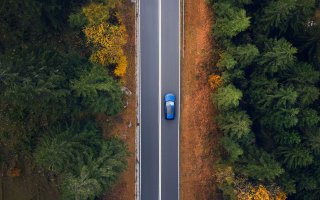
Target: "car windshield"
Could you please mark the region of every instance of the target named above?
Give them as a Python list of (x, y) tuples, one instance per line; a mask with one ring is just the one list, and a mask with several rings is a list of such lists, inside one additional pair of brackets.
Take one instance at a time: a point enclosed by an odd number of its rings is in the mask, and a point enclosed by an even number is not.
[(174, 102), (170, 101), (166, 102), (167, 113), (169, 114), (173, 114), (173, 110)]

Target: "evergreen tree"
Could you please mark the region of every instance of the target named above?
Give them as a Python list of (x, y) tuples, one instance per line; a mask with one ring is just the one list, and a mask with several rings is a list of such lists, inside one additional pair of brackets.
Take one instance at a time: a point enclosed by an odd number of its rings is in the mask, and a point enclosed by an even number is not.
[(223, 132), (226, 135), (232, 138), (238, 139), (250, 133), (250, 129), (252, 124), (252, 122), (249, 117), (244, 111), (239, 111), (233, 112), (228, 111), (218, 117), (217, 120), (219, 127)]
[(62, 195), (63, 199), (82, 199), (84, 200), (89, 199), (93, 199), (101, 196), (103, 191), (110, 188), (118, 179), (122, 171), (126, 169), (127, 163), (126, 159), (127, 153), (126, 146), (119, 139), (113, 138), (102, 143), (100, 152), (97, 156), (93, 157), (89, 157), (86, 159), (86, 163), (78, 165), (79, 170), (74, 173), (70, 173), (64, 178), (62, 191)]
[(214, 36), (220, 39), (221, 38), (230, 38), (235, 36), (239, 33), (245, 30), (249, 27), (250, 23), (250, 17), (246, 17), (246, 11), (243, 9), (237, 8), (233, 6), (229, 3), (216, 3), (214, 4), (214, 8), (216, 11), (216, 20), (214, 28)]
[(296, 131), (288, 132), (290, 131), (284, 131), (277, 133), (275, 136), (275, 141), (280, 145), (291, 145), (300, 144), (301, 140), (301, 138), (300, 134)]
[(213, 95), (213, 100), (214, 98), (215, 103), (219, 110), (226, 110), (238, 107), (240, 99), (242, 98), (242, 93), (239, 89), (235, 88), (232, 84), (230, 84), (225, 87), (222, 87), (217, 90), (216, 94)]
[(233, 69), (236, 66), (237, 62), (230, 53), (226, 52), (223, 52), (220, 56), (219, 63), (218, 61), (217, 65), (219, 68), (219, 69), (224, 71)]
[(230, 48), (229, 50), (237, 62), (238, 64), (239, 62), (240, 67), (243, 68), (253, 63), (253, 62), (259, 55), (259, 51), (257, 47), (255, 45), (251, 44), (246, 44), (248, 45), (243, 45)]
[(121, 111), (123, 107), (122, 100), (122, 95), (119, 84), (110, 76), (104, 68), (97, 66), (95, 66), (88, 72), (81, 75), (80, 79), (72, 82), (72, 88), (75, 92), (75, 95), (82, 98), (84, 105), (88, 107), (91, 111), (96, 112), (103, 112), (109, 115), (113, 115), (117, 114)]
[(258, 60), (258, 64), (262, 67), (261, 71), (265, 73), (269, 73), (271, 74), (282, 71), (286, 69), (290, 66), (294, 64), (296, 60), (295, 54), (297, 53), (297, 49), (284, 39), (280, 39), (278, 40), (274, 40), (270, 42), (271, 43), (266, 46), (264, 53), (263, 51), (261, 58)]
[(50, 131), (50, 134), (46, 134), (42, 139), (36, 149), (34, 155), (37, 163), (47, 169), (59, 173), (63, 172), (77, 170), (73, 167), (85, 162), (87, 156), (91, 156), (95, 155), (96, 147), (99, 147), (102, 138), (97, 129), (93, 126), (88, 126), (83, 130), (79, 129), (78, 125), (74, 125), (61, 132), (59, 129)]
[(270, 130), (283, 130), (287, 129), (292, 128), (297, 125), (298, 121), (299, 108), (280, 108), (280, 109), (272, 111), (266, 112), (264, 116), (262, 117), (260, 121), (261, 125), (265, 127)]
[(252, 149), (245, 153), (237, 162), (235, 170), (244, 175), (247, 177), (249, 177), (262, 181), (266, 180), (271, 181), (275, 180), (278, 177), (283, 173), (284, 173), (284, 169), (281, 166), (275, 159), (273, 156), (264, 151), (260, 149), (252, 148)]
[(320, 129), (319, 127), (315, 127), (311, 129), (309, 129), (306, 133), (306, 137), (305, 135), (306, 141), (306, 145), (313, 151), (314, 155), (320, 156)]
[(260, 19), (260, 24), (259, 24), (263, 29), (264, 30), (268, 32), (273, 29), (276, 28), (283, 32), (288, 28), (288, 22), (290, 18), (294, 15), (294, 11), (296, 10), (297, 6), (297, 1), (295, 0), (284, 0), (280, 1), (272, 1), (263, 9), (263, 13)]
[(243, 151), (240, 145), (229, 137), (228, 136), (224, 136), (220, 141), (220, 143), (223, 147), (228, 153), (229, 155), (228, 159), (232, 162), (236, 161), (243, 153)]
[(301, 146), (289, 147), (279, 147), (279, 151), (278, 149), (279, 155), (284, 159), (281, 159), (284, 165), (285, 164), (288, 168), (292, 169), (296, 168), (305, 167), (313, 163), (314, 157), (308, 149), (300, 145)]
[(303, 130), (307, 130), (315, 127), (319, 124), (320, 120), (320, 118), (317, 111), (313, 109), (307, 108), (308, 109), (303, 109), (299, 114), (299, 120), (298, 124), (299, 128)]

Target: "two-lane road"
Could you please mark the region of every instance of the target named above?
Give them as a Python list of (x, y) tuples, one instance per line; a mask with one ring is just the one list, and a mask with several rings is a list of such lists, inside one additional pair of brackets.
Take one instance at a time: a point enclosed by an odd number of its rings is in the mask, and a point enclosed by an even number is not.
[[(180, 7), (179, 0), (140, 0), (140, 7), (139, 11), (140, 17), (140, 52), (138, 52), (140, 59), (140, 92), (140, 120), (140, 140), (141, 144), (140, 153), (140, 196), (142, 200), (154, 200), (158, 199), (169, 200), (179, 200), (179, 102), (180, 92), (179, 88), (180, 78), (180, 59), (179, 47)], [(163, 97), (166, 92), (171, 92), (175, 94), (177, 98), (176, 107), (176, 119), (173, 121), (168, 121), (164, 119), (163, 108)]]

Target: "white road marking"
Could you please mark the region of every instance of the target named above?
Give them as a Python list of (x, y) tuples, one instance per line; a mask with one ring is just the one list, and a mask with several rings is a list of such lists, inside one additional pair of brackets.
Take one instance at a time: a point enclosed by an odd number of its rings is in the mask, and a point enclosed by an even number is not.
[[(181, 6), (181, 1), (184, 8), (184, 0), (179, 0), (179, 74), (178, 80), (179, 78), (179, 96), (178, 113), (178, 199), (180, 199), (180, 106), (181, 102), (180, 85), (180, 72), (181, 66), (180, 68), (181, 62), (181, 54), (180, 56), (181, 50), (181, 15), (181, 10), (180, 12)], [(184, 13), (183, 14), (183, 20), (184, 20)], [(183, 25), (184, 25), (184, 21), (183, 21)], [(184, 11), (184, 9), (182, 10)], [(184, 35), (184, 32), (183, 33)]]
[(158, 8), (159, 26), (159, 31), (158, 29), (159, 35), (159, 101), (158, 108), (159, 108), (158, 112), (159, 122), (159, 192), (159, 200), (161, 200), (161, 176), (162, 172), (161, 163), (161, 126), (162, 116), (161, 107), (162, 103), (161, 86), (161, 41), (161, 19), (161, 0), (159, 0), (158, 3), (159, 4)]

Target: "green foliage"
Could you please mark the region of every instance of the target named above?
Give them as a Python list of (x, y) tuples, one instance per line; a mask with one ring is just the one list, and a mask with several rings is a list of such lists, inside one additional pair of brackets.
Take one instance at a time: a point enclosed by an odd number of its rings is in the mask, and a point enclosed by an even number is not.
[(94, 25), (98, 25), (108, 20), (110, 16), (110, 6), (109, 8), (106, 4), (100, 3), (92, 3), (85, 7), (84, 7), (82, 11), (87, 19), (90, 26)]
[(282, 130), (294, 127), (298, 123), (298, 119), (299, 109), (295, 108), (286, 109), (282, 108), (277, 110), (266, 113), (261, 119), (261, 124), (266, 127), (273, 130)]
[(106, 69), (99, 66), (94, 66), (89, 72), (83, 73), (80, 77), (80, 79), (72, 82), (72, 88), (75, 92), (75, 95), (82, 98), (84, 104), (90, 108), (93, 112), (103, 112), (109, 115), (113, 115), (117, 114), (121, 111), (123, 107), (122, 100), (122, 95), (119, 84), (110, 76), (107, 73)]
[(247, 151), (241, 159), (240, 158), (236, 165), (237, 167), (235, 168), (239, 173), (257, 180), (264, 181), (264, 180), (273, 181), (283, 173), (284, 173), (284, 169), (281, 166), (275, 159), (273, 156), (266, 152), (260, 149), (253, 149), (248, 152)]
[(301, 138), (299, 133), (295, 131), (291, 132), (287, 132), (283, 131), (283, 132), (278, 133), (275, 137), (276, 142), (280, 145), (290, 145), (299, 144), (301, 142)]
[(69, 20), (68, 18), (69, 23), (72, 28), (81, 30), (85, 25), (87, 25), (88, 22), (87, 19), (83, 13), (84, 12), (76, 12), (78, 13), (73, 13), (69, 15)]
[(231, 139), (230, 137), (224, 136), (220, 141), (220, 143), (228, 153), (229, 155), (229, 160), (232, 162), (236, 161), (240, 155), (241, 156), (243, 154), (243, 150), (241, 149), (240, 145)]
[(87, 157), (85, 164), (79, 165), (78, 166), (79, 169), (73, 173), (68, 173), (64, 178), (62, 192), (62, 199), (93, 199), (101, 196), (103, 191), (110, 188), (118, 179), (122, 171), (126, 169), (127, 163), (126, 159), (127, 155), (126, 147), (123, 142), (115, 138), (111, 139), (103, 142), (100, 147), (101, 148), (97, 155), (94, 157), (91, 156)]
[[(294, 88), (290, 87), (284, 87), (282, 88), (276, 89), (276, 88), (268, 93), (266, 91), (257, 98), (255, 103), (260, 108), (264, 110), (271, 109), (269, 108), (275, 109), (284, 108), (288, 108), (294, 105), (297, 99), (298, 95)], [(256, 91), (260, 93), (260, 90)]]
[(271, 74), (282, 71), (286, 69), (295, 63), (296, 59), (294, 55), (297, 53), (297, 49), (290, 44), (289, 42), (284, 39), (280, 39), (278, 40), (274, 40), (269, 43), (266, 47), (264, 52), (262, 54), (260, 59), (258, 59), (258, 64), (262, 67), (261, 71), (265, 73), (271, 73)]
[(63, 183), (62, 194), (61, 198), (66, 200), (70, 199), (81, 200), (94, 199), (96, 196), (101, 194), (103, 190), (103, 189), (96, 178), (92, 176), (92, 172), (90, 170), (87, 166), (83, 166), (80, 171), (80, 174), (77, 176), (71, 174), (67, 175)]
[(252, 122), (247, 114), (243, 111), (232, 112), (228, 111), (229, 112), (224, 112), (224, 114), (219, 116), (218, 119), (218, 123), (219, 127), (223, 132), (226, 135), (232, 138), (240, 138), (250, 133), (250, 127), (251, 129)]
[(297, 88), (297, 89), (300, 94), (298, 100), (301, 106), (307, 106), (313, 103), (317, 100), (319, 99), (320, 92), (318, 87), (313, 86), (309, 86), (305, 85)]
[(287, 167), (292, 169), (296, 168), (305, 167), (313, 163), (314, 158), (310, 151), (306, 148), (301, 146), (297, 146), (293, 147), (279, 147), (279, 154), (283, 159), (282, 161)]
[(320, 75), (319, 71), (316, 71), (313, 66), (307, 63), (296, 63), (283, 73), (282, 76), (286, 81), (293, 85), (295, 86), (293, 87), (312, 85), (316, 84), (319, 80), (319, 75)]
[(281, 30), (281, 31), (285, 31), (286, 30), (288, 26), (288, 22), (293, 15), (294, 15), (294, 11), (296, 10), (297, 6), (296, 0), (283, 0), (281, 1), (272, 1), (264, 8), (263, 13), (263, 14), (260, 19), (260, 27), (262, 27), (265, 31), (269, 31), (268, 32), (274, 28), (277, 28)]
[(259, 56), (259, 52), (258, 48), (255, 45), (249, 44), (245, 45), (243, 45), (235, 47), (230, 49), (231, 53), (234, 57), (241, 67), (245, 67), (253, 63), (253, 61)]
[(230, 84), (225, 87), (222, 87), (217, 90), (216, 94), (213, 95), (213, 96), (215, 103), (219, 110), (226, 110), (238, 107), (239, 105), (239, 101), (241, 100), (242, 96), (242, 92), (234, 86), (231, 84)]
[[(319, 63), (320, 58), (319, 41), (319, 10), (315, 10), (316, 1), (312, 0), (276, 0), (266, 1), (218, 0), (213, 3), (216, 22), (214, 30), (214, 35), (220, 44), (223, 52), (217, 65), (220, 71), (222, 82), (221, 86), (213, 96), (215, 104), (220, 112), (217, 119), (218, 127), (223, 134), (221, 143), (228, 156), (222, 155), (222, 163), (230, 163), (235, 170), (235, 177), (239, 176), (252, 181), (248, 184), (263, 184), (267, 181), (271, 184), (279, 184), (288, 195), (288, 199), (317, 199), (319, 195), (320, 177), (318, 177), (320, 166), (318, 161), (320, 152), (319, 128), (319, 98), (320, 94), (319, 87)], [(221, 187), (226, 196), (238, 186), (234, 184), (222, 183)], [(245, 25), (245, 21), (250, 19), (252, 24)], [(245, 12), (241, 14), (243, 8)]]
[(215, 3), (214, 6), (216, 17), (216, 19), (214, 29), (214, 36), (220, 39), (226, 38), (230, 38), (235, 36), (239, 33), (245, 30), (249, 27), (250, 23), (250, 17), (246, 17), (246, 11), (243, 9), (237, 8), (228, 3)]
[(299, 119), (298, 126), (302, 129), (304, 130), (316, 127), (319, 123), (320, 122), (320, 118), (317, 111), (313, 109), (303, 109), (299, 114)]
[(308, 130), (305, 137), (306, 137), (306, 143), (308, 147), (312, 150), (315, 155), (319, 156), (320, 154), (320, 129), (319, 127), (315, 127), (315, 128)]
[(68, 171), (74, 171), (76, 166), (84, 163), (88, 156), (95, 155), (95, 148), (99, 146), (101, 141), (101, 135), (99, 135), (99, 131), (92, 125), (87, 127), (83, 130), (79, 129), (78, 125), (74, 125), (63, 131), (57, 130), (53, 130), (50, 134), (46, 134), (42, 139), (36, 149), (34, 155), (36, 162), (40, 165), (49, 170), (60, 173)]
[(220, 56), (220, 57), (219, 61), (217, 65), (218, 65), (219, 69), (224, 70), (229, 70), (234, 68), (237, 63), (237, 62), (230, 53), (226, 52), (223, 52)]
[(39, 126), (45, 126), (50, 122), (54, 122), (65, 115), (71, 109), (68, 109), (68, 103), (70, 92), (68, 89), (68, 82), (66, 78), (67, 74), (67, 66), (73, 64), (67, 60), (69, 59), (64, 59), (61, 55), (54, 51), (49, 49), (47, 50), (40, 48), (38, 50), (26, 49), (13, 51), (6, 54), (0, 55), (1, 63), (0, 61), (1, 87), (1, 99), (10, 109), (11, 113), (8, 114), (16, 120), (27, 121), (29, 122), (25, 124), (30, 127)]
[[(115, 8), (116, 1), (112, 0), (106, 1), (102, 4), (92, 3), (82, 12), (81, 5), (87, 4), (87, 0), (52, 0), (48, 1), (36, 0), (27, 0), (23, 1), (13, 0), (1, 2), (0, 11), (0, 139), (1, 165), (6, 166), (19, 162), (19, 167), (29, 169), (31, 163), (33, 171), (39, 167), (56, 176), (66, 199), (83, 199), (100, 197), (103, 192), (114, 184), (126, 166), (127, 150), (123, 142), (114, 138), (106, 140), (102, 139), (101, 130), (96, 129), (94, 123), (90, 123), (96, 112), (103, 112), (109, 115), (114, 115), (122, 111), (122, 94), (120, 86), (115, 79), (110, 76), (106, 70), (100, 67), (92, 66), (88, 60), (90, 49), (84, 49), (84, 36), (68, 28), (68, 17), (71, 28), (81, 30), (86, 25), (102, 22), (109, 26), (118, 23)], [(125, 33), (125, 27), (121, 26), (121, 33)], [(86, 16), (89, 12), (90, 18)], [(117, 37), (115, 43), (119, 42)]]
[(306, 54), (310, 62), (312, 62), (319, 67), (320, 59), (320, 24), (308, 27), (307, 26), (306, 32), (303, 32), (301, 38), (301, 43), (300, 45), (301, 51), (306, 52)]

